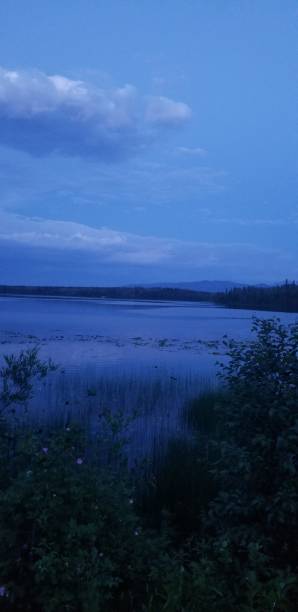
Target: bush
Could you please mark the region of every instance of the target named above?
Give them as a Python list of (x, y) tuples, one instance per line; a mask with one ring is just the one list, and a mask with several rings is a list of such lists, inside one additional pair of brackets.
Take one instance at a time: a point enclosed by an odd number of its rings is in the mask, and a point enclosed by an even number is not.
[[(23, 354), (20, 359), (12, 357), (3, 370), (2, 417), (0, 423), (0, 608), (8, 611), (57, 612), (200, 612), (296, 612), (298, 596), (298, 564), (297, 553), (298, 531), (298, 327), (284, 328), (278, 320), (260, 321), (254, 322), (255, 340), (249, 345), (228, 343), (229, 363), (223, 370), (225, 392), (193, 403), (187, 417), (193, 435), (184, 440), (172, 441), (162, 461), (156, 464), (149, 494), (136, 510), (135, 493), (124, 461), (114, 459), (114, 450), (121, 457), (122, 440), (121, 431), (127, 421), (122, 413), (104, 415), (106, 427), (101, 430), (98, 452), (89, 452), (90, 442), (74, 424), (52, 431), (35, 431), (11, 418), (11, 408), (25, 401), (31, 395), (33, 377), (46, 374), (37, 355)], [(163, 527), (165, 512), (171, 526), (172, 542), (167, 528)], [(154, 528), (151, 532), (144, 524), (144, 519)]]
[[(32, 394), (34, 377), (43, 377), (53, 366), (39, 361), (37, 350), (24, 352), (18, 357), (12, 356), (5, 359), (6, 365), (2, 370), (2, 413), (0, 437), (1, 468), (0, 473), (0, 599), (1, 609), (40, 612), (69, 611), (130, 610), (136, 600), (145, 600), (149, 568), (165, 549), (162, 539), (145, 533), (134, 508), (134, 495), (124, 461), (120, 461), (122, 448), (119, 442), (119, 428), (126, 426), (119, 416), (106, 415), (103, 437), (98, 440), (104, 451), (89, 452), (90, 439), (86, 440), (81, 429), (72, 424), (68, 427), (35, 431), (24, 423), (22, 407)], [(100, 457), (107, 454), (107, 447), (110, 455), (119, 459), (110, 465), (101, 463)]]
[(217, 414), (221, 434), (217, 444), (220, 456), (212, 468), (220, 487), (220, 493), (211, 506), (209, 513), (209, 523), (215, 533), (224, 534), (228, 532), (238, 551), (245, 551), (251, 542), (260, 542), (265, 553), (272, 557), (276, 566), (297, 568), (298, 514), (298, 325), (286, 329), (276, 320), (255, 320), (254, 329), (257, 334), (256, 340), (249, 346), (239, 346), (233, 342), (229, 344), (230, 360), (223, 373), (225, 381), (229, 388), (227, 400), (218, 405)]
[(96, 470), (85, 461), (81, 436), (74, 428), (54, 435), (46, 442), (38, 435), (21, 436), (9, 465), (9, 481), (0, 494), (0, 568), (1, 582), (5, 586), (12, 609), (53, 611), (60, 610), (80, 610), (97, 611), (121, 590), (122, 594), (130, 590), (136, 575), (147, 563), (141, 548), (146, 546), (127, 483), (108, 470)]
[[(191, 550), (180, 559), (176, 558), (175, 563), (162, 568), (163, 572), (155, 575), (155, 582), (151, 591), (150, 606), (143, 608), (148, 612), (236, 612), (286, 612), (296, 612), (297, 608), (296, 604), (298, 592), (297, 577), (287, 571), (275, 571), (268, 567), (267, 560), (257, 546), (251, 546), (249, 552), (249, 559), (244, 567), (240, 562), (236, 563), (228, 541), (210, 541), (200, 543), (197, 548)], [(153, 589), (157, 582), (158, 592)], [(156, 574), (156, 566), (152, 571)]]

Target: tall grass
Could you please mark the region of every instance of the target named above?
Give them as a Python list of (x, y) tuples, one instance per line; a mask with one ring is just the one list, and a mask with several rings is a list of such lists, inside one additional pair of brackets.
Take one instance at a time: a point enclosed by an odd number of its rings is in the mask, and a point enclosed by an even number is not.
[[(210, 441), (216, 431), (216, 403), (221, 400), (223, 393), (214, 380), (195, 377), (191, 374), (174, 377), (165, 370), (149, 377), (125, 374), (119, 377), (105, 375), (100, 378), (82, 376), (60, 371), (52, 373), (48, 378), (39, 378), (23, 419), (29, 426), (37, 425), (46, 431), (55, 431), (75, 423), (85, 430), (86, 447), (85, 456), (90, 455), (102, 465), (119, 467), (118, 461), (124, 457), (134, 479), (138, 503), (141, 513), (152, 527), (160, 527), (166, 514), (168, 524), (172, 524), (177, 538), (200, 532), (203, 514), (216, 491), (216, 486), (209, 470), (210, 459), (214, 457)], [(115, 448), (126, 452), (115, 454)]]
[(200, 533), (203, 517), (210, 502), (219, 490), (210, 470), (211, 463), (214, 459), (216, 452), (210, 441), (217, 429), (216, 406), (225, 392), (213, 386), (208, 389), (203, 387), (200, 394), (184, 404), (180, 417), (183, 424), (180, 435), (169, 437), (164, 444), (155, 444), (153, 452), (146, 466), (143, 479), (137, 474), (138, 498), (140, 509), (151, 527), (160, 527), (166, 516), (168, 524), (172, 526), (176, 537), (183, 539)]
[(102, 423), (102, 413), (124, 415), (127, 421), (125, 436), (130, 439), (127, 448), (128, 459), (131, 466), (136, 462), (147, 457), (158, 456), (163, 457), (168, 441), (173, 438), (189, 438), (189, 424), (185, 416), (186, 407), (207, 389), (212, 389), (215, 383), (210, 379), (195, 376), (191, 373), (174, 377), (165, 368), (164, 372), (134, 375), (126, 373), (121, 376), (105, 374), (101, 377), (86, 377), (77, 373), (57, 372), (44, 381), (40, 381), (36, 387), (34, 396), (30, 404), (29, 419), (43, 427), (64, 426), (74, 421), (82, 426), (90, 437), (90, 445), (93, 434), (98, 433)]

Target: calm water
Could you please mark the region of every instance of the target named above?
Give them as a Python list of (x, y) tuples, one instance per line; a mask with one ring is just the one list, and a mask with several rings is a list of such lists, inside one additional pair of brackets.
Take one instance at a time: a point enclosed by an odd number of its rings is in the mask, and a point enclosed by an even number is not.
[(215, 384), (218, 362), (225, 361), (225, 351), (221, 340), (224, 334), (238, 340), (249, 339), (253, 314), (263, 318), (278, 316), (284, 323), (292, 323), (297, 319), (297, 315), (217, 308), (210, 304), (183, 302), (166, 302), (39, 298), (21, 298), (0, 297), (0, 356), (35, 346), (39, 346), (41, 358), (51, 357), (60, 367), (56, 373), (51, 375), (36, 387), (35, 396), (30, 405), (30, 414), (42, 421), (50, 418), (67, 423), (74, 414), (94, 428), (98, 413), (102, 408), (121, 409), (126, 413), (136, 409), (141, 414), (133, 423), (133, 442), (130, 449), (133, 458), (149, 451), (155, 445), (157, 439), (164, 439), (181, 433), (182, 424), (181, 413), (186, 402), (208, 386)]
[(0, 354), (11, 352), (28, 346), (39, 345), (42, 357), (50, 356), (67, 370), (74, 372), (83, 368), (115, 373), (115, 371), (134, 371), (145, 368), (165, 367), (172, 371), (190, 371), (200, 372), (204, 375), (211, 371), (222, 352), (221, 339), (225, 333), (236, 339), (249, 339), (253, 314), (266, 319), (278, 315), (283, 322), (290, 323), (297, 319), (297, 314), (275, 313), (218, 308), (209, 304), (184, 302), (163, 302), (111, 300), (0, 297)]

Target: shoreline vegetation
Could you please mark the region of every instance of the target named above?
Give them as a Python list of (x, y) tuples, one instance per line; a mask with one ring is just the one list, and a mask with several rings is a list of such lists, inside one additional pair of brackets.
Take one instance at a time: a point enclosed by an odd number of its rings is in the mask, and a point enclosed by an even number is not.
[(142, 460), (132, 467), (127, 464), (128, 429), (134, 417), (109, 407), (98, 414), (100, 427), (92, 435), (74, 418), (63, 424), (49, 423), (41, 427), (30, 420), (30, 401), (34, 392), (34, 381), (41, 381), (55, 369), (55, 363), (40, 361), (37, 348), (5, 357), (0, 372), (0, 608), (8, 612), (131, 612), (273, 612), (296, 612), (298, 593), (298, 325), (283, 326), (278, 319), (260, 320), (253, 320), (254, 341), (244, 345), (225, 338), (229, 360), (221, 369), (220, 386), (212, 391), (207, 391), (185, 405), (182, 418), (187, 425), (183, 435), (175, 435), (166, 443), (158, 439), (148, 467)]
[(81, 287), (59, 286), (26, 286), (0, 285), (0, 296), (63, 297), (105, 299), (142, 300), (188, 301), (210, 303), (214, 305), (231, 308), (265, 310), (279, 312), (298, 312), (298, 284), (287, 281), (281, 285), (266, 287), (247, 286), (234, 288), (223, 292), (214, 292), (198, 291), (187, 289), (163, 287), (145, 287), (141, 286), (127, 287)]

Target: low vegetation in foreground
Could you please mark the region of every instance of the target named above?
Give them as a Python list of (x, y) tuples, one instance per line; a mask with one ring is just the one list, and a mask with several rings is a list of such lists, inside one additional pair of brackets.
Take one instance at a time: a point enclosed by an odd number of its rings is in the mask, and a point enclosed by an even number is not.
[(122, 444), (118, 433), (126, 427), (123, 419), (112, 413), (101, 414), (102, 426), (92, 440), (72, 421), (65, 427), (38, 429), (26, 423), (22, 406), (32, 392), (32, 378), (45, 376), (54, 365), (41, 363), (36, 350), (7, 358), (1, 372), (0, 475), (0, 609), (10, 611), (61, 612), (296, 612), (298, 596), (298, 452), (298, 326), (284, 327), (276, 320), (255, 320), (255, 342), (245, 346), (228, 343), (229, 363), (222, 370), (221, 391), (200, 397), (185, 408), (184, 418), (188, 425), (188, 435), (171, 441), (165, 449), (157, 448), (150, 467), (139, 465), (128, 471), (125, 458), (125, 431)]

